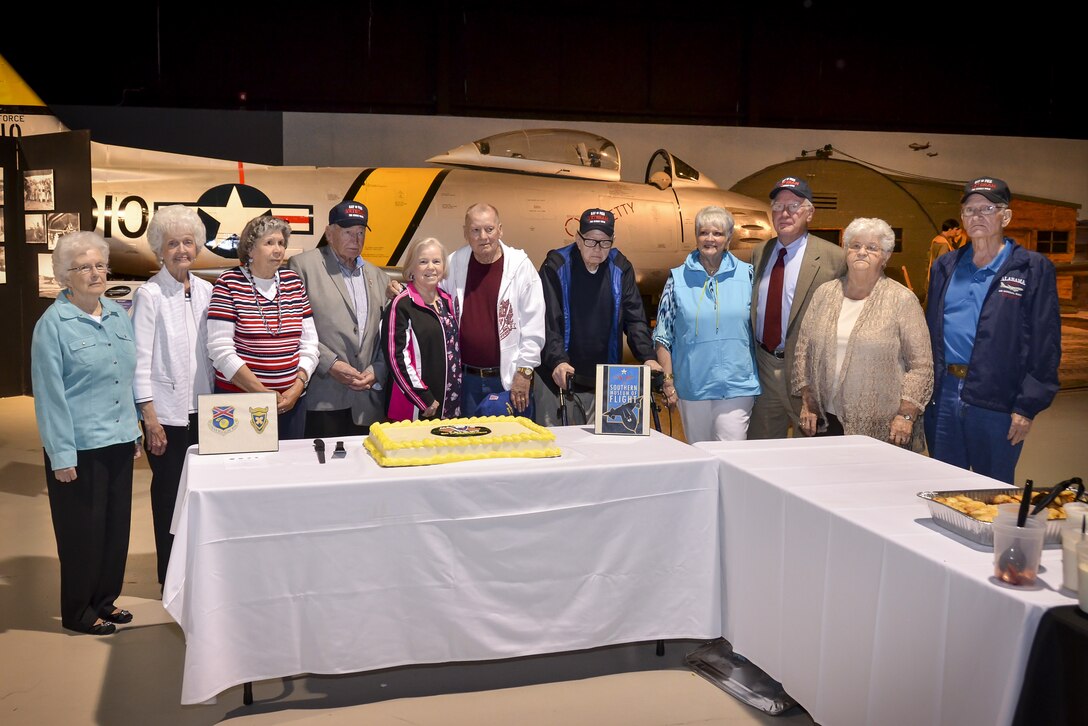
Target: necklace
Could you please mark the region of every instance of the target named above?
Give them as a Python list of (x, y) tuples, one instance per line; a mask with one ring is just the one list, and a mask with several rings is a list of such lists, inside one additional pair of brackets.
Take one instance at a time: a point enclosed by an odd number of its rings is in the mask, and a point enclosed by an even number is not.
[(274, 273), (276, 309), (276, 320), (277, 326), (275, 332), (273, 332), (265, 316), (263, 301), (268, 299), (260, 292), (257, 286), (255, 277), (247, 267), (244, 271), (251, 284), (254, 293), (255, 303), (267, 333), (271, 336), (278, 336), (282, 329), (282, 322), (281, 305), (282, 299), (280, 295), (278, 270)]

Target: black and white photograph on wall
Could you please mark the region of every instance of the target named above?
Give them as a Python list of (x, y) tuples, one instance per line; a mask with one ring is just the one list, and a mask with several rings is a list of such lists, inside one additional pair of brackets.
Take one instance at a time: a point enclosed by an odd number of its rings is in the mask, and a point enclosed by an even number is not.
[[(6, 284), (6, 247), (0, 245), (0, 284)], [(0, 227), (2, 227), (2, 218), (0, 218)]]
[(79, 230), (79, 213), (65, 212), (45, 214), (48, 243), (48, 249), (51, 251), (55, 249), (58, 239), (62, 236)]
[(60, 286), (55, 279), (52, 262), (52, 255), (48, 254), (38, 254), (38, 277), (39, 297), (56, 299), (61, 290)]
[(24, 206), (27, 211), (43, 210), (48, 211), (54, 209), (54, 202), (55, 194), (53, 169), (47, 170), (29, 170), (24, 173)]
[(46, 225), (45, 214), (25, 214), (25, 230), (26, 234), (25, 239), (27, 243), (38, 244), (46, 244), (48, 240), (46, 232)]
[(3, 167), (0, 167), (0, 207), (4, 206), (4, 171)]
[(4, 219), (3, 208), (4, 207), (0, 206), (0, 244), (4, 243), (5, 239), (5, 235), (4, 228), (5, 224)]

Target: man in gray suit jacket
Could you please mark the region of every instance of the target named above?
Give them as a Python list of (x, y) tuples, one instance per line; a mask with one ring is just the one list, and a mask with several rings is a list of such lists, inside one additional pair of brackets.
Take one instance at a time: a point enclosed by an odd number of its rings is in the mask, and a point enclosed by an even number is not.
[(792, 424), (795, 434), (799, 431), (800, 397), (791, 395), (791, 379), (796, 344), (802, 321), (815, 291), (820, 285), (845, 274), (845, 255), (842, 248), (808, 233), (808, 225), (814, 213), (811, 188), (802, 178), (786, 177), (778, 182), (769, 194), (772, 200), (772, 221), (778, 236), (753, 250), (752, 263), (755, 269), (751, 315), (757, 366), (762, 390), (753, 407), (748, 430), (748, 439), (786, 438)]
[(364, 204), (348, 200), (331, 209), (325, 235), (328, 245), (291, 257), (288, 266), (299, 274), (305, 283), (318, 335), (320, 360), (303, 398), (307, 411), (305, 436), (317, 438), (366, 434), (370, 424), (384, 419), (384, 396), (381, 390), (385, 377), (385, 363), (377, 348), (385, 291), (391, 279), (383, 271), (360, 257), (367, 229), (368, 211)]

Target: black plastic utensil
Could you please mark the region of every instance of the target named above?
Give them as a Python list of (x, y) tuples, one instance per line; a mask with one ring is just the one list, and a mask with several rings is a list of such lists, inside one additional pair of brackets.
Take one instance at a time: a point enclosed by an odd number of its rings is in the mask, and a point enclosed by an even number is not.
[(1037, 515), (1058, 498), (1062, 492), (1066, 490), (1070, 485), (1071, 479), (1053, 486), (1050, 491), (1038, 497), (1037, 501), (1031, 512), (1032, 516)]
[(1033, 481), (1029, 479), (1026, 482), (1023, 492), (1017, 520), (1017, 527), (1022, 528), (1025, 526), (1031, 501), (1033, 486)]
[[(997, 567), (998, 575), (1003, 581), (1013, 584), (1020, 584), (1023, 572), (1026, 565), (1026, 555), (1022, 547), (1016, 546), (1021, 542), (1017, 537), (1011, 545), (1006, 548), (999, 557)], [(1023, 528), (1026, 524), (1033, 486), (1033, 482), (1029, 480), (1025, 484), (1017, 519), (1017, 528)]]

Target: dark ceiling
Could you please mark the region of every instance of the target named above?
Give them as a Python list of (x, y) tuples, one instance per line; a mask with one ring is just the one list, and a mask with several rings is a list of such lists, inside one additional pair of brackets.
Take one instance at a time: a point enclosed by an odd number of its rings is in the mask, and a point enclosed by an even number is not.
[(812, 0), (722, 2), (701, 11), (692, 3), (657, 3), (651, 11), (634, 9), (644, 3), (379, 2), (366, 3), (192, 3), (92, 4), (24, 10), (26, 32), (13, 33), (7, 23), (0, 50), (47, 104), (386, 113), (986, 134), (1086, 139), (1088, 131), (1079, 111), (1084, 63), (1079, 63), (1085, 8), (1028, 17), (1001, 4), (921, 3), (850, 4)]

